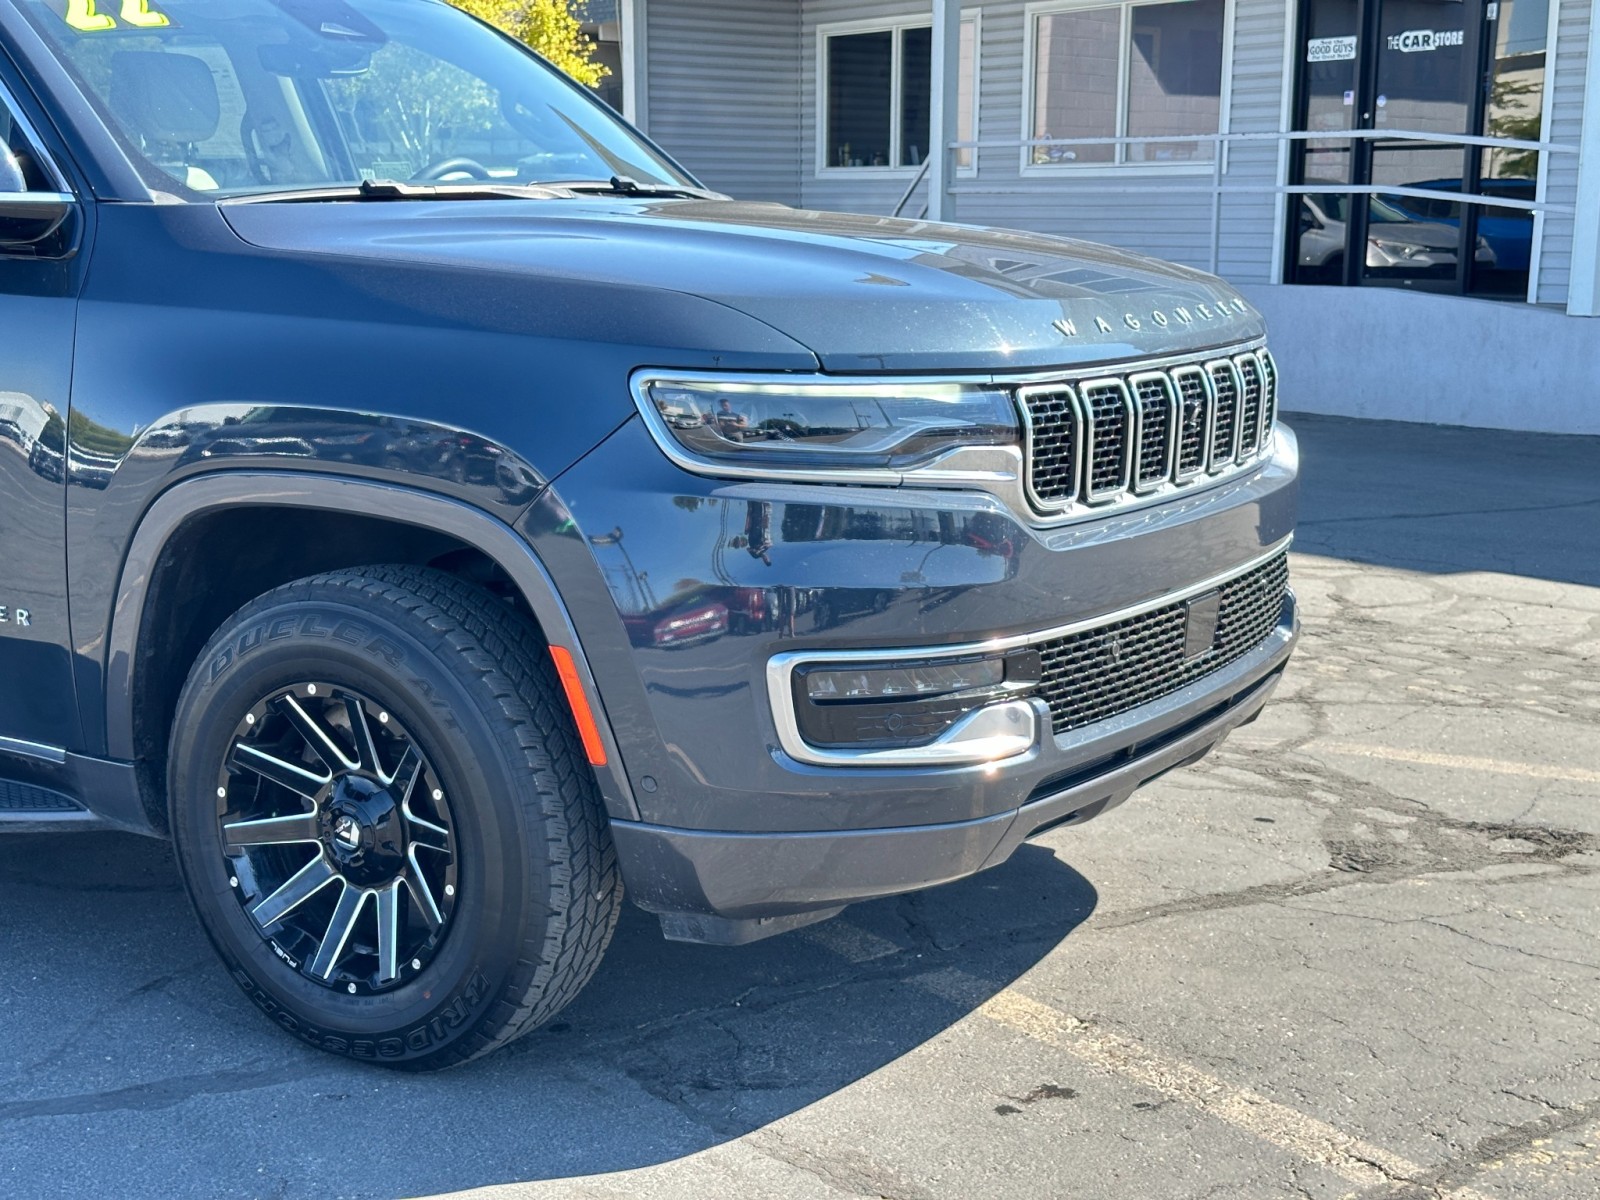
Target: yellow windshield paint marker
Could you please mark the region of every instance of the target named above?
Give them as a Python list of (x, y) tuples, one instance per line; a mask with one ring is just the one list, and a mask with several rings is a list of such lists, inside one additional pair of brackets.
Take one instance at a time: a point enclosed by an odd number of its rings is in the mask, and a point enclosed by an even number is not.
[(168, 17), (150, 9), (150, 0), (122, 0), (121, 13), (121, 20), (128, 25), (143, 28), (155, 28), (168, 26), (170, 22)]
[(65, 18), (69, 26), (83, 32), (89, 32), (109, 30), (116, 27), (116, 22), (111, 16), (99, 13), (96, 7), (96, 0), (68, 0)]

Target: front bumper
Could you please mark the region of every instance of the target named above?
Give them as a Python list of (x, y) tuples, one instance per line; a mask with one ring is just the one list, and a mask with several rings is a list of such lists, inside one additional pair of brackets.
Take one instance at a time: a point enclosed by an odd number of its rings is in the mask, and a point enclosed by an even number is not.
[(667, 936), (681, 940), (728, 943), (750, 941), (833, 915), (849, 903), (918, 889), (959, 879), (1004, 862), (1025, 840), (1046, 830), (1087, 820), (1122, 802), (1143, 785), (1210, 752), (1234, 729), (1254, 719), (1277, 684), (1299, 633), (1293, 596), (1287, 597), (1279, 626), (1257, 650), (1190, 687), (1091, 730), (1093, 749), (1105, 750), (1089, 767), (1043, 782), (1016, 808), (977, 819), (943, 824), (829, 832), (748, 834), (699, 831), (629, 822), (613, 822), (613, 832), (635, 903), (661, 914)]
[(844, 762), (792, 754), (770, 686), (771, 664), (810, 656), (928, 654), (973, 643), (1008, 643), (1162, 602), (1276, 555), (1294, 530), (1299, 457), (1292, 433), (1280, 426), (1273, 454), (1248, 474), (1146, 507), (1050, 528), (1031, 527), (991, 496), (966, 492), (717, 481), (685, 473), (668, 462), (636, 421), (562, 476), (520, 526), (562, 588), (623, 761), (604, 793), (627, 887), (637, 903), (663, 914), (676, 936), (727, 941), (763, 936), (858, 900), (944, 882), (995, 864), (1041, 827), (1094, 816), (1164, 770), (1199, 756), (1259, 709), (1291, 650), (1297, 631), (1292, 595), (1265, 640), (1177, 691), (1057, 735), (1044, 711), (1033, 744), (994, 763), (930, 764)]

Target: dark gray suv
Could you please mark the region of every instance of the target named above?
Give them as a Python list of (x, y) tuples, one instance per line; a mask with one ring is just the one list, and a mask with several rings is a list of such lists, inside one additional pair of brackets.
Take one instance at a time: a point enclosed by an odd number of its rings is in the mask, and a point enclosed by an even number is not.
[(625, 891), (675, 938), (737, 944), (824, 918), (852, 902), (934, 885), (1000, 864), (1030, 835), (1093, 817), (1254, 717), (1282, 673), (1297, 631), (1285, 560), (1295, 514), (1297, 447), (1276, 419), (1280, 382), (1257, 313), (1217, 278), (1103, 247), (1012, 232), (792, 210), (720, 197), (521, 46), (436, 0), (15, 0), (0, 11), (0, 832), (116, 828), (172, 838), (198, 916), (237, 983), (273, 1020), (314, 1046), (415, 1069), (463, 1062), (550, 1018), (586, 983), (607, 944)]

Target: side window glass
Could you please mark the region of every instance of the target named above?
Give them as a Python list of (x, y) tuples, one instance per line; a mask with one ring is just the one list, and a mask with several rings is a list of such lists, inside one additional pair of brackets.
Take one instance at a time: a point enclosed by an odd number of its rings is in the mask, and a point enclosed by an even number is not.
[(57, 190), (39, 158), (38, 152), (31, 146), (21, 127), (4, 101), (0, 101), (0, 194), (12, 194), (34, 192), (53, 192)]

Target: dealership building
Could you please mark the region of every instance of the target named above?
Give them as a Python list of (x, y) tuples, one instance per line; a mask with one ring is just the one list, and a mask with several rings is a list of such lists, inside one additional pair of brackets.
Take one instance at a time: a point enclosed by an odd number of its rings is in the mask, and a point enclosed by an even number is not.
[(711, 187), (737, 196), (805, 207), (1009, 227), (1102, 241), (1221, 273), (1269, 318), (1290, 405), (1303, 410), (1505, 428), (1600, 434), (1600, 0), (975, 0), (589, 0), (590, 23), (616, 68), (607, 97)]

